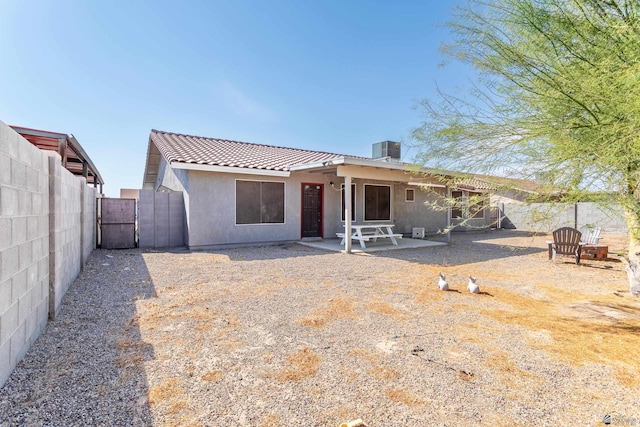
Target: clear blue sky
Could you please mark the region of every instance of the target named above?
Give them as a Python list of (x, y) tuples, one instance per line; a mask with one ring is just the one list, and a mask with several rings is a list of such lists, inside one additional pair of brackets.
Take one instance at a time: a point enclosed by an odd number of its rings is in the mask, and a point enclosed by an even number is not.
[(467, 78), (465, 69), (451, 65), (441, 68), (442, 57), (437, 48), (449, 37), (442, 25), (449, 19), (456, 1), (390, 1), (386, 0), (300, 1), (196, 1), (0, 0), (0, 120), (8, 124), (74, 134), (106, 180), (104, 191), (108, 197), (118, 197), (120, 188), (141, 188), (150, 129), (366, 156), (370, 156), (372, 143), (389, 139), (404, 142), (404, 160), (411, 160), (410, 129), (420, 124), (420, 114), (412, 108), (417, 100), (434, 95), (436, 84), (449, 90)]

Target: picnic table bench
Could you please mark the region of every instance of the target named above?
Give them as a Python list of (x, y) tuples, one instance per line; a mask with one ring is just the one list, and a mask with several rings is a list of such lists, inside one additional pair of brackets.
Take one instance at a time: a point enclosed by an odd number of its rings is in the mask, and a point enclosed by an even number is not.
[[(399, 245), (396, 239), (403, 238), (402, 234), (393, 233), (393, 224), (367, 224), (363, 225), (351, 225), (352, 231), (351, 239), (354, 240), (359, 241), (360, 245), (363, 249), (367, 249), (365, 242), (372, 241), (376, 243), (377, 239), (389, 238), (393, 245)], [(341, 245), (345, 245), (345, 239), (346, 233), (336, 233), (336, 235), (342, 239), (340, 243)]]

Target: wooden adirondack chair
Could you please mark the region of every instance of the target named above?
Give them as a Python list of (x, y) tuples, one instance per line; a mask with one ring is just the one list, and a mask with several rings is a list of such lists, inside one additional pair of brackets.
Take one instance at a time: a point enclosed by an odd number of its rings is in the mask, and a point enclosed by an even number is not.
[(552, 259), (555, 263), (556, 255), (567, 255), (574, 256), (577, 264), (579, 265), (582, 246), (581, 242), (582, 233), (574, 228), (568, 227), (563, 227), (553, 231), (553, 242), (549, 242), (549, 259)]
[(601, 227), (596, 227), (591, 229), (591, 228), (585, 227), (581, 228), (582, 238), (581, 243), (584, 245), (598, 245), (601, 238), (600, 235), (601, 231)]

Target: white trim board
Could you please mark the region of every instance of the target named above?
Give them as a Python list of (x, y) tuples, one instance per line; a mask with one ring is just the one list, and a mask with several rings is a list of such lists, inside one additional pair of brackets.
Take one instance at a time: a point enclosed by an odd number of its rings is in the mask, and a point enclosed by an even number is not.
[(171, 162), (171, 168), (180, 169), (215, 172), (239, 174), (258, 175), (267, 176), (290, 177), (290, 171), (281, 171), (261, 169), (222, 166), (203, 164), (191, 163), (175, 162)]

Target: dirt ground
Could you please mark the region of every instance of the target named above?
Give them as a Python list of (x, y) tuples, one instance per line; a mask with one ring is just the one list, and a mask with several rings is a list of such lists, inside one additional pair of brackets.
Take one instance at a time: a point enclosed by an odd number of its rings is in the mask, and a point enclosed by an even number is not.
[[(607, 414), (619, 425), (640, 423), (640, 299), (630, 296), (622, 263), (613, 257), (625, 250), (626, 236), (604, 235), (602, 243), (609, 245), (609, 260), (585, 260), (578, 266), (570, 258), (548, 261), (546, 237), (513, 231), (454, 234), (449, 246), (350, 255), (325, 252), (295, 244), (201, 252), (177, 251), (95, 251), (69, 298), (101, 298), (113, 305), (130, 305), (126, 319), (115, 320), (101, 340), (83, 329), (72, 308), (63, 311), (62, 322), (77, 326), (76, 338), (88, 334), (97, 347), (108, 346), (119, 381), (108, 387), (132, 387), (131, 401), (122, 403), (121, 413), (130, 415), (131, 425), (256, 426), (332, 426), (361, 417), (365, 426), (568, 425), (600, 425)], [(33, 411), (30, 420), (38, 420), (37, 410), (19, 393), (9, 398), (4, 388), (0, 393), (0, 410), (10, 408), (7, 426), (27, 407)], [(48, 380), (19, 366), (8, 388), (31, 382), (65, 392), (54, 377)], [(38, 341), (34, 351), (55, 362), (58, 353)], [(466, 291), (469, 274), (476, 277), (482, 293), (473, 296)], [(451, 286), (449, 293), (437, 290), (437, 273), (444, 273)], [(65, 402), (56, 405), (49, 419), (64, 420)], [(108, 291), (117, 282), (123, 291)], [(97, 398), (114, 393), (107, 388)]]

